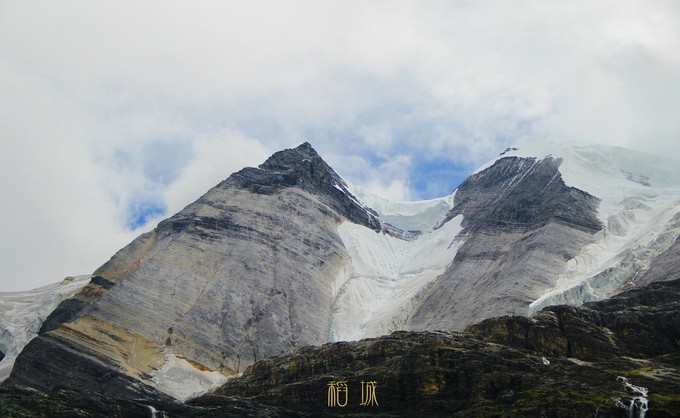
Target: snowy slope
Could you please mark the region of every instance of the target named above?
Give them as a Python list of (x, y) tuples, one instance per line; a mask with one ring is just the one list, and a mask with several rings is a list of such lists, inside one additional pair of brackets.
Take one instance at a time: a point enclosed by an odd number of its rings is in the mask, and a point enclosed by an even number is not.
[[(619, 147), (562, 141), (553, 139), (542, 139), (522, 142), (510, 148), (498, 158), (513, 156), (543, 158), (550, 156), (563, 159), (559, 170), (566, 184), (587, 192), (601, 200), (598, 215), (604, 226), (603, 230), (596, 235), (596, 242), (583, 248), (580, 254), (567, 262), (567, 272), (560, 277), (556, 286), (546, 290), (530, 306), (529, 313), (546, 306), (560, 303), (579, 304), (608, 297), (626, 285), (633, 285), (636, 276), (657, 256), (671, 246), (680, 233), (680, 161), (648, 154)], [(477, 170), (493, 165), (494, 160)]]
[(217, 371), (201, 370), (193, 365), (187, 360), (169, 352), (166, 349), (165, 360), (162, 366), (151, 373), (151, 380), (159, 390), (182, 401), (202, 395), (210, 390), (220, 386), (234, 376), (227, 377)]
[(91, 276), (84, 275), (72, 278), (68, 278), (61, 282), (27, 291), (17, 292), (0, 292), (0, 350), (6, 355), (0, 363), (0, 382), (4, 381), (10, 374), (16, 358), (23, 348), (37, 335), (44, 320), (58, 306), (60, 302), (74, 295), (90, 282)]
[(456, 237), (461, 230), (462, 215), (452, 219), (440, 228), (434, 229), (452, 207), (453, 195), (438, 199), (416, 202), (391, 202), (356, 189), (352, 190), (364, 204), (377, 211), (381, 220), (401, 229), (422, 232), (414, 239), (401, 239), (383, 232), (379, 233), (351, 222), (344, 222), (338, 228), (338, 233), (351, 258), (351, 272), (345, 272), (335, 299), (330, 341), (351, 340), (382, 335), (396, 329), (403, 329), (414, 307), (414, 299), (420, 291), (441, 274), (453, 259), (460, 244)]
[[(548, 305), (560, 303), (579, 304), (608, 297), (630, 284), (656, 257), (670, 247), (680, 235), (680, 162), (615, 147), (540, 140), (520, 143), (499, 157), (561, 158), (559, 170), (566, 184), (584, 191), (600, 199), (598, 215), (604, 227), (591, 238), (592, 232), (564, 257), (557, 257), (554, 264), (531, 265), (531, 260), (545, 260), (514, 244), (523, 239), (536, 245), (531, 249), (539, 253), (547, 243), (564, 246), (563, 228), (547, 228), (535, 237), (494, 225), (495, 231), (484, 231), (485, 239), (472, 239), (477, 231), (461, 233), (464, 219), (472, 219), (462, 203), (453, 213), (456, 192), (442, 198), (416, 202), (391, 202), (350, 186), (358, 211), (373, 209), (384, 227), (382, 232), (346, 220), (336, 226), (338, 217), (334, 215), (318, 224), (307, 222), (325, 212), (312, 208), (317, 196), (287, 189), (290, 205), (277, 206), (281, 195), (251, 197), (241, 192), (238, 206), (229, 201), (229, 216), (238, 216), (241, 223), (254, 226), (253, 212), (265, 220), (274, 218), (267, 208), (307, 210), (296, 228), (306, 234), (313, 230), (319, 244), (335, 230), (347, 254), (335, 239), (332, 247), (308, 246), (297, 236), (280, 233), (294, 249), (290, 265), (295, 265), (294, 273), (277, 275), (297, 278), (327, 254), (341, 254), (331, 267), (313, 271), (317, 278), (336, 274), (332, 287), (304, 294), (318, 299), (311, 307), (330, 316), (330, 331), (326, 317), (313, 323), (319, 330), (319, 340), (339, 341), (378, 336), (397, 329), (409, 329), (421, 306), (469, 309), (472, 303), (482, 307), (503, 306), (504, 298), (523, 297), (516, 305), (531, 312)], [(70, 281), (26, 292), (0, 294), (0, 348), (7, 356), (0, 364), (0, 382), (8, 376), (16, 356), (37, 333), (44, 319), (60, 302), (88, 284), (90, 276), (82, 276)], [(188, 399), (223, 382), (225, 377), (214, 368), (201, 367), (184, 353), (180, 356), (174, 345), (159, 351), (159, 362), (146, 375), (156, 388), (179, 399)], [(189, 265), (208, 265), (198, 262), (206, 251), (215, 251), (215, 260), (239, 260), (225, 268), (229, 277), (251, 277), (253, 266), (276, 264), (248, 247), (237, 253), (222, 252), (239, 246), (215, 246), (207, 239), (198, 254), (192, 246), (177, 246), (156, 264), (163, 269), (179, 258)], [(220, 310), (229, 296), (233, 303), (247, 301), (252, 281), (215, 282), (214, 291), (198, 290), (187, 281), (179, 281), (184, 301), (205, 297)], [(147, 279), (151, 284), (144, 290), (167, 302), (150, 305), (171, 313), (178, 301), (166, 298), (164, 282), (171, 274), (156, 272)], [(134, 310), (144, 296), (137, 287), (116, 287), (119, 299), (110, 306), (113, 312)], [(512, 186), (526, 180), (531, 162), (521, 161), (518, 169), (521, 175), (507, 177), (515, 183), (497, 183), (492, 199), (517, 196)], [(527, 275), (506, 279), (516, 260), (522, 260), (539, 279), (526, 281)], [(273, 325), (293, 323), (277, 320), (295, 304), (269, 303)], [(197, 324), (216, 327), (220, 337), (226, 335), (207, 309), (196, 314)], [(465, 277), (478, 278), (473, 273), (481, 266), (500, 273), (484, 282), (464, 281)], [(243, 323), (249, 323), (248, 313), (254, 310), (251, 298), (251, 310), (241, 308), (221, 317), (232, 319), (243, 313)], [(427, 306), (423, 301), (445, 287), (456, 295), (447, 295)], [(165, 314), (149, 322), (163, 334), (168, 327)], [(139, 244), (120, 257), (137, 260)], [(193, 337), (204, 344), (212, 342), (202, 332)], [(263, 294), (279, 295), (277, 287), (267, 289), (263, 283)], [(310, 325), (309, 310), (299, 320), (306, 326)], [(215, 273), (206, 269), (195, 277), (213, 277)], [(348, 189), (336, 179), (335, 188), (346, 194)], [(272, 332), (267, 330), (264, 337), (252, 341), (267, 341)], [(191, 323), (182, 332), (193, 332), (197, 326)], [(417, 233), (401, 234), (387, 226)], [(232, 265), (244, 265), (240, 276)], [(319, 250), (315, 257), (308, 255), (310, 248)], [(493, 296), (477, 303), (480, 294)], [(273, 223), (261, 227), (270, 234)], [(459, 263), (451, 265), (460, 249)], [(511, 286), (496, 286), (502, 279)], [(140, 315), (128, 316), (134, 324)], [(552, 170), (544, 182), (551, 184)], [(458, 195), (460, 201), (465, 194), (463, 187)], [(494, 165), (495, 159), (478, 170)], [(191, 305), (204, 309), (204, 302)], [(277, 203), (263, 204), (265, 198)], [(224, 199), (220, 190), (215, 199)], [(213, 205), (200, 210), (215, 210)], [(518, 257), (503, 258), (507, 253)], [(476, 316), (492, 315), (485, 311)]]
[(430, 200), (403, 202), (393, 202), (369, 193), (359, 186), (350, 185), (350, 190), (365, 206), (369, 207), (377, 212), (381, 220), (405, 231), (424, 231), (431, 230), (435, 225), (435, 223), (440, 221), (453, 206), (453, 201), (455, 192), (447, 196)]

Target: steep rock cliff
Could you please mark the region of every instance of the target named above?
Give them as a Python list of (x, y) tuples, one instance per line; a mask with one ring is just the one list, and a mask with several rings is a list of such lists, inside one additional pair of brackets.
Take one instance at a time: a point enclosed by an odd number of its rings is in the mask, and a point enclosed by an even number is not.
[[(138, 396), (151, 386), (179, 398), (186, 398), (244, 369), (248, 364), (267, 356), (286, 353), (299, 346), (321, 344), (328, 340), (332, 302), (341, 276), (349, 261), (336, 230), (340, 221), (349, 220), (380, 231), (380, 222), (350, 194), (344, 182), (307, 143), (297, 148), (276, 153), (258, 168), (247, 168), (236, 173), (174, 216), (160, 223), (154, 230), (139, 237), (96, 271), (92, 282), (77, 296), (61, 304), (44, 323), (41, 335), (23, 351), (8, 384), (23, 384), (46, 390), (62, 386), (105, 393), (118, 393), (130, 389)], [(72, 363), (84, 363), (87, 367), (71, 368)]]

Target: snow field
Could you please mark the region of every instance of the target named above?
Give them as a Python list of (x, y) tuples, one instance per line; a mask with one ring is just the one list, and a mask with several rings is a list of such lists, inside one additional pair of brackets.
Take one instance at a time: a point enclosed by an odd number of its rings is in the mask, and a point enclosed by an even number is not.
[(0, 383), (9, 377), (16, 358), (24, 347), (37, 336), (42, 324), (49, 314), (64, 300), (74, 295), (90, 282), (91, 275), (84, 275), (68, 278), (61, 282), (22, 292), (0, 292), (0, 350), (6, 355), (0, 363)]
[(415, 204), (407, 206), (410, 212), (402, 216), (419, 217), (418, 222), (425, 223), (423, 213), (430, 217), (427, 222), (430, 228), (413, 240), (408, 241), (382, 233), (377, 233), (365, 227), (344, 221), (338, 228), (338, 232), (351, 258), (351, 272), (335, 299), (331, 325), (330, 341), (353, 340), (381, 335), (406, 326), (413, 307), (411, 302), (418, 292), (439, 276), (453, 259), (460, 244), (455, 238), (461, 230), (462, 215), (454, 218), (438, 229), (431, 229), (441, 220), (442, 214), (433, 215), (427, 210), (433, 206), (431, 200), (421, 205), (421, 211), (414, 210)]

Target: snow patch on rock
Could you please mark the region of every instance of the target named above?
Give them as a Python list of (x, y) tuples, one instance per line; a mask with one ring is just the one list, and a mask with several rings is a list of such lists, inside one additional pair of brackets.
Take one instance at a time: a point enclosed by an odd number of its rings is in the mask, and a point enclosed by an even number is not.
[(151, 379), (157, 389), (181, 401), (185, 401), (192, 398), (199, 396), (213, 389), (222, 385), (228, 380), (234, 376), (228, 377), (217, 371), (201, 370), (195, 367), (188, 361), (171, 353), (166, 353), (163, 365), (158, 369), (151, 373)]

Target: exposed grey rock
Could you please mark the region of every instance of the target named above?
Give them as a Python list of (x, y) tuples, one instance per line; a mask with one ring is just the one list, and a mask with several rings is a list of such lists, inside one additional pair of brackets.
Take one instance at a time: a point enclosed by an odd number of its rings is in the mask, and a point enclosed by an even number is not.
[(376, 217), (376, 213), (369, 208), (363, 207), (349, 191), (346, 184), (316, 152), (309, 143), (305, 142), (293, 151), (289, 150), (279, 151), (273, 155), (257, 169), (251, 168), (246, 168), (234, 174), (218, 187), (222, 187), (232, 185), (259, 194), (272, 194), (285, 188), (292, 187), (298, 187), (316, 196), (321, 201), (352, 222), (364, 225), (376, 231), (380, 231), (380, 223)]
[(642, 286), (647, 285), (653, 282), (668, 280), (679, 278), (680, 272), (678, 266), (680, 258), (680, 237), (678, 237), (670, 247), (656, 258), (652, 262), (648, 268), (645, 270), (635, 282), (635, 286)]
[[(247, 168), (235, 174), (174, 216), (160, 223), (156, 229), (139, 237), (96, 271), (94, 280), (76, 297), (63, 303), (46, 322), (41, 336), (21, 354), (21, 361), (8, 382), (48, 389), (60, 385), (83, 390), (87, 381), (98, 381), (104, 368), (124, 381), (106, 380), (90, 389), (103, 393), (124, 391), (127, 384), (135, 392), (128, 377), (153, 385), (152, 377), (170, 355), (188, 360), (199, 370), (215, 370), (227, 375), (237, 373), (254, 361), (267, 356), (285, 353), (299, 346), (325, 343), (328, 337), (334, 284), (340, 270), (349, 263), (335, 226), (345, 218), (379, 231), (382, 227), (374, 214), (360, 205), (348, 191), (344, 183), (307, 143), (297, 148), (276, 153), (257, 169)], [(80, 368), (66, 378), (64, 372), (75, 360), (76, 353), (84, 355), (91, 366)]]
[(7, 386), (23, 385), (49, 392), (63, 388), (86, 392), (94, 392), (105, 396), (116, 397), (124, 396), (134, 399), (145, 399), (163, 401), (172, 401), (172, 398), (158, 391), (148, 384), (143, 383), (137, 378), (124, 373), (115, 362), (92, 350), (87, 350), (81, 345), (71, 344), (71, 342), (50, 333), (33, 340), (27, 345), (23, 353), (18, 357), (11, 375), (6, 382)]
[[(487, 319), (463, 332), (397, 332), (379, 338), (302, 348), (289, 355), (265, 359), (252, 365), (242, 375), (202, 398), (199, 404), (219, 404), (226, 396), (252, 400), (317, 415), (342, 416), (442, 416), (451, 417), (488, 416), (609, 417), (630, 416), (625, 408), (637, 395), (620, 383), (625, 378), (645, 388), (645, 401), (649, 401), (649, 416), (677, 416), (680, 412), (677, 395), (680, 385), (677, 336), (680, 330), (680, 279), (623, 293), (609, 300), (585, 305), (580, 308), (565, 306), (551, 307), (531, 317), (503, 317)], [(349, 404), (342, 408), (328, 407), (326, 387), (332, 381), (347, 381)], [(361, 381), (376, 382), (377, 405), (361, 406)]]
[[(0, 387), (0, 415), (9, 417), (56, 416), (103, 416), (148, 417), (152, 409), (171, 417), (218, 417), (231, 416), (266, 417), (329, 416), (432, 416), (458, 417), (481, 416), (613, 417), (630, 416), (630, 405), (641, 408), (640, 394), (622, 382), (630, 382), (643, 391), (649, 417), (667, 417), (680, 415), (680, 402), (677, 395), (680, 390), (680, 347), (676, 337), (680, 331), (680, 279), (628, 291), (609, 300), (588, 304), (581, 307), (557, 306), (546, 309), (531, 317), (508, 316), (488, 319), (461, 332), (397, 332), (377, 338), (300, 348), (287, 355), (270, 357), (256, 362), (242, 374), (211, 393), (182, 405), (161, 395), (156, 398), (139, 397), (135, 399), (59, 389), (46, 393), (20, 386)], [(345, 407), (328, 406), (328, 383), (346, 381), (348, 388), (348, 401)], [(375, 382), (376, 404), (361, 405), (362, 382)]]
[(471, 176), (460, 185), (455, 196), (454, 207), (444, 221), (463, 213), (465, 233), (469, 235), (479, 230), (510, 231), (535, 230), (549, 223), (560, 223), (592, 234), (601, 229), (602, 225), (597, 216), (598, 199), (581, 190), (566, 186), (559, 171), (561, 160), (548, 157), (541, 160), (535, 158), (505, 157), (495, 162), (491, 167)]
[(565, 185), (558, 170), (561, 161), (549, 158), (538, 161), (532, 158), (507, 157), (499, 159), (493, 166), (470, 177), (458, 187), (453, 207), (446, 220), (464, 214), (461, 238), (465, 240), (447, 271), (419, 296), (421, 300), (410, 322), (410, 329), (418, 330), (439, 329), (461, 329), (470, 324), (491, 316), (526, 313), (527, 306), (540, 295), (540, 291), (552, 287), (565, 267), (565, 263), (593, 240), (592, 235), (602, 227), (597, 217), (598, 199), (585, 192)]

